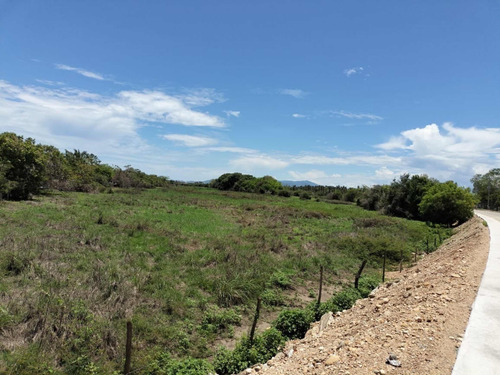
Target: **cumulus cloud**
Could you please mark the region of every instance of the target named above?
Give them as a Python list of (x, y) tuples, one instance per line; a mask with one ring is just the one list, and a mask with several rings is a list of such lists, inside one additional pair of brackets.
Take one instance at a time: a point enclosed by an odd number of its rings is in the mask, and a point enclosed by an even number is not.
[(308, 94), (304, 91), (300, 89), (281, 89), (277, 91), (279, 92), (278, 93), (285, 95), (288, 95), (297, 98), (302, 98)]
[(341, 111), (331, 111), (332, 114), (344, 117), (351, 119), (362, 120), (369, 119), (367, 120), (378, 121), (383, 120), (383, 117), (376, 115), (372, 114), (360, 113), (356, 113)]
[(63, 64), (54, 64), (57, 69), (76, 72), (76, 73), (86, 77), (98, 80), (106, 80), (106, 78), (101, 74), (93, 72), (80, 68), (70, 66)]
[(362, 67), (353, 67), (344, 70), (344, 74), (348, 77), (352, 76), (352, 75), (360, 73), (364, 71), (364, 68)]
[(188, 135), (182, 134), (167, 134), (162, 136), (164, 139), (178, 143), (188, 147), (199, 147), (212, 145), (217, 143), (218, 141), (215, 139), (207, 137), (195, 136)]
[(450, 123), (444, 123), (441, 128), (436, 124), (430, 124), (422, 128), (415, 128), (404, 131), (398, 136), (390, 138), (388, 142), (377, 145), (378, 148), (400, 154), (408, 165), (412, 167), (417, 167), (431, 175), (440, 178), (454, 178), (465, 181), (478, 171), (484, 171), (494, 166), (494, 160), (500, 156), (500, 128), (485, 128), (481, 129), (476, 127), (462, 128), (456, 127)]
[(224, 113), (225, 113), (227, 117), (239, 117), (240, 115), (240, 111), (228, 110), (224, 111)]

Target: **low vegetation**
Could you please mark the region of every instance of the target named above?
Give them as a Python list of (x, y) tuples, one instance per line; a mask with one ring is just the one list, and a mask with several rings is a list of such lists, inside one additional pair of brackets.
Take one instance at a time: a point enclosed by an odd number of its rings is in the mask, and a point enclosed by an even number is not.
[[(268, 330), (258, 334), (250, 352), (246, 339), (238, 337), (249, 330), (257, 296), (263, 299), (261, 319), (271, 323), (283, 310), (304, 309), (317, 298), (309, 290), (317, 288), (319, 266), (325, 266), (325, 288), (334, 293), (351, 286), (361, 260), (369, 260), (365, 273), (380, 281), (381, 255), (386, 254), (389, 264), (411, 261), (413, 251), (431, 251), (437, 241), (449, 235), (449, 231), (420, 222), (388, 217), (350, 205), (332, 204), (310, 200), (173, 185), (166, 188), (144, 190), (130, 189), (112, 189), (100, 194), (72, 192), (56, 192), (28, 201), (0, 203), (0, 372), (16, 374), (55, 373), (88, 374), (109, 374), (123, 369), (126, 320), (131, 319), (134, 327), (134, 345), (133, 368), (139, 373), (152, 374), (197, 373), (187, 369), (232, 368), (235, 356), (240, 367), (245, 363), (263, 360), (276, 351), (285, 336), (299, 335), (289, 328), (282, 332), (277, 328), (293, 326), (288, 318), (277, 319), (276, 330)], [(356, 293), (349, 289), (334, 300), (327, 300), (319, 307), (324, 311), (346, 308)], [(235, 352), (217, 350), (220, 340), (236, 343)], [(317, 314), (313, 313), (293, 313), (307, 318)]]

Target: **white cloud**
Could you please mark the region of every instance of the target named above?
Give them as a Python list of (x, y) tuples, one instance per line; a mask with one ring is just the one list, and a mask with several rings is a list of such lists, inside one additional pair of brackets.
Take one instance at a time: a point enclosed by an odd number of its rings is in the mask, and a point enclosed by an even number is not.
[(98, 80), (106, 80), (106, 79), (103, 75), (80, 68), (70, 66), (63, 64), (54, 64), (57, 69), (61, 70), (72, 71), (77, 73), (88, 78), (90, 78)]
[(404, 162), (410, 167), (417, 168), (432, 176), (439, 178), (454, 178), (463, 183), (472, 177), (478, 171), (484, 171), (495, 166), (494, 159), (500, 155), (500, 128), (489, 128), (479, 129), (475, 127), (463, 128), (458, 128), (449, 123), (444, 123), (441, 128), (435, 124), (430, 124), (422, 128), (415, 128), (401, 132), (400, 136), (392, 137), (388, 142), (377, 145), (378, 148), (398, 153), (404, 158)]
[(207, 137), (195, 136), (180, 134), (167, 134), (162, 136), (163, 138), (183, 145), (189, 147), (199, 147), (213, 145), (219, 142), (215, 139)]
[(223, 94), (218, 92), (212, 88), (198, 88), (194, 89), (183, 89), (184, 94), (176, 96), (189, 106), (197, 107), (210, 105), (214, 103), (221, 103), (226, 101), (226, 100)]
[(126, 160), (142, 153), (150, 152), (152, 148), (139, 136), (139, 130), (154, 121), (157, 125), (174, 124), (190, 126), (204, 126), (221, 127), (225, 125), (218, 117), (195, 111), (179, 99), (157, 91), (123, 91), (114, 95), (100, 95), (87, 91), (70, 88), (61, 88), (34, 86), (18, 86), (0, 80), (0, 122), (2, 131), (11, 131), (34, 138), (39, 142), (69, 149), (77, 147), (97, 154), (103, 157), (107, 155), (120, 160)]
[(301, 114), (295, 113), (291, 115), (293, 116), (291, 117), (298, 118), (305, 118), (306, 116)]
[(363, 67), (353, 67), (344, 70), (344, 74), (348, 77), (355, 74), (361, 73), (364, 69)]
[(118, 107), (121, 106), (120, 111), (130, 112), (131, 115), (141, 120), (185, 125), (186, 126), (197, 126), (220, 127), (224, 127), (224, 123), (219, 117), (196, 111), (191, 109), (189, 105), (181, 99), (164, 93), (159, 91), (153, 91), (145, 90), (143, 91), (121, 91), (118, 95)]
[(224, 111), (224, 113), (225, 113), (227, 117), (239, 117), (240, 115), (240, 111), (228, 110)]
[(304, 156), (293, 157), (291, 161), (295, 164), (324, 165), (396, 165), (400, 164), (402, 160), (401, 157), (395, 157), (387, 155), (358, 155), (343, 157), (331, 157), (320, 155), (302, 155)]
[(333, 111), (330, 113), (337, 115), (351, 119), (355, 119), (360, 120), (366, 119), (374, 121), (378, 121), (383, 120), (383, 117), (377, 115), (371, 114), (358, 113), (354, 113), (342, 111)]
[(337, 179), (341, 177), (341, 175), (336, 173), (334, 174), (328, 174), (325, 172), (321, 170), (314, 169), (309, 171), (303, 172), (289, 171), (290, 176), (295, 179), (298, 180), (308, 180), (321, 184), (325, 179), (329, 179), (328, 180), (337, 178)]
[(236, 168), (239, 168), (245, 171), (253, 171), (260, 168), (271, 169), (279, 169), (287, 167), (289, 163), (283, 160), (272, 157), (265, 155), (247, 155), (234, 160), (230, 161), (230, 165)]
[(308, 94), (304, 91), (300, 89), (280, 89), (279, 91), (278, 89), (278, 93), (285, 95), (288, 95), (297, 98), (301, 98)]
[(247, 154), (257, 153), (259, 151), (253, 149), (238, 147), (233, 147), (222, 146), (218, 147), (210, 147), (204, 148), (209, 151), (220, 152), (238, 153)]

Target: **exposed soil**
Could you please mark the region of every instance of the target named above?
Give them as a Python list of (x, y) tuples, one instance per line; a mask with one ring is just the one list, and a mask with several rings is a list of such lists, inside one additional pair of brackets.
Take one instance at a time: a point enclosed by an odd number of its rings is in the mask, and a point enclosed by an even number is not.
[[(359, 300), (352, 309), (338, 314), (329, 319), (324, 329), (320, 331), (319, 323), (315, 323), (304, 339), (289, 341), (283, 351), (265, 364), (256, 366), (243, 372), (247, 374), (263, 373), (268, 374), (420, 374), (450, 374), (459, 348), (486, 263), (489, 249), (489, 232), (480, 219), (476, 217), (457, 229), (455, 235), (449, 239), (435, 252), (424, 257), (415, 266), (389, 275), (390, 280), (373, 292), (370, 298)], [(392, 353), (402, 365), (398, 368), (385, 363)]]

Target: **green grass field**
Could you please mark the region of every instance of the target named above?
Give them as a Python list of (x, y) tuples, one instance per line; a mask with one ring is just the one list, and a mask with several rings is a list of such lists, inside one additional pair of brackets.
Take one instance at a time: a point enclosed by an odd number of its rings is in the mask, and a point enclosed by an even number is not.
[[(235, 337), (248, 330), (257, 296), (262, 296), (264, 301), (263, 320), (270, 319), (286, 306), (302, 306), (315, 299), (319, 266), (325, 266), (325, 290), (330, 294), (346, 283), (351, 283), (362, 259), (370, 259), (366, 273), (380, 276), (381, 255), (385, 252), (392, 266), (399, 262), (401, 249), (407, 263), (416, 249), (425, 250), (428, 238), (432, 247), (438, 230), (423, 223), (388, 217), (353, 206), (271, 196), (216, 191), (210, 188), (173, 187), (167, 189), (145, 190), (118, 190), (111, 194), (59, 193), (23, 202), (0, 202), (0, 373), (25, 374), (46, 373), (109, 374), (122, 369), (124, 359), (125, 323), (130, 318), (134, 326), (134, 347), (133, 366), (139, 370), (159, 351), (171, 353), (174, 357), (210, 358), (221, 341), (230, 344)], [(449, 231), (439, 230), (444, 239)]]

